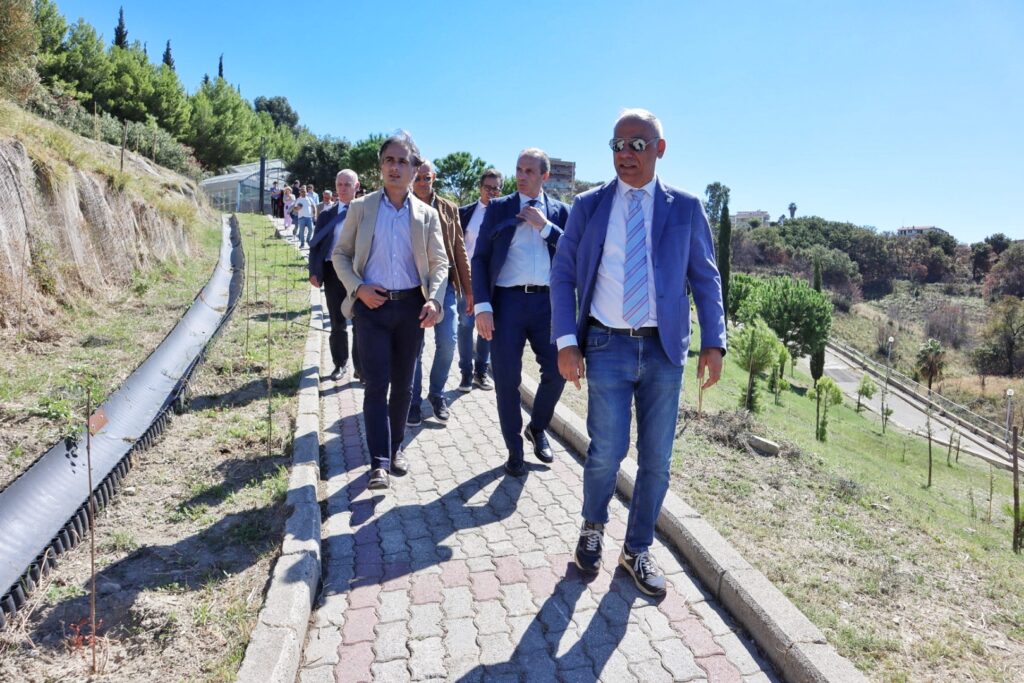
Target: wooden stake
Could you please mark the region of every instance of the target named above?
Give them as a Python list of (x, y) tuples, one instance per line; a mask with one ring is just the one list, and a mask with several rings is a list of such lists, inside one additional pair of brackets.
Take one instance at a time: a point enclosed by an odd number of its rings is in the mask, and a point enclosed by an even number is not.
[(95, 507), (95, 501), (93, 493), (91, 447), (91, 432), (90, 419), (92, 411), (91, 398), (91, 390), (87, 387), (86, 410), (86, 440), (87, 472), (90, 531), (90, 560), (91, 582), (90, 608), (92, 663), (92, 673), (97, 674), (96, 649), (97, 624), (96, 613), (96, 565), (95, 542), (96, 530)]
[(1012, 435), (1013, 488), (1013, 551), (1020, 555), (1022, 548), (1024, 528), (1022, 528), (1020, 504), (1019, 475), (1018, 436), (1018, 427), (1014, 425)]
[(987, 520), (991, 525), (993, 517), (993, 510), (992, 512), (994, 493), (994, 468), (990, 463), (989, 467), (990, 479), (988, 503), (988, 513)]
[(120, 169), (122, 173), (124, 169), (124, 164), (125, 148), (127, 143), (128, 125), (127, 120), (123, 124), (123, 133), (121, 150), (120, 161)]
[(271, 294), (271, 276), (268, 274), (267, 297), (268, 295), (267, 310), (267, 368), (266, 372), (267, 382), (267, 404), (268, 424), (267, 453), (268, 459), (271, 455), (272, 429), (272, 385), (271, 362), (271, 325), (272, 319), (271, 315), (272, 311)]

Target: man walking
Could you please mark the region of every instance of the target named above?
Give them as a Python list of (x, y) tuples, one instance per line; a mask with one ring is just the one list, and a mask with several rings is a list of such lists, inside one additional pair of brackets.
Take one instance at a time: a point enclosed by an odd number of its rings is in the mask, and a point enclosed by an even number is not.
[[(478, 334), (474, 351), (475, 319), (471, 288), (464, 287), (467, 296), (458, 300), (458, 347), (461, 376), (459, 391), (467, 394), (474, 387), (489, 391), (494, 389), (493, 384), (487, 374), (490, 358), (490, 341)], [(488, 168), (481, 176), (479, 186), (480, 197), (478, 201), (459, 208), (459, 220), (463, 231), (466, 253), (471, 260), (487, 207), (492, 199), (500, 196), (504, 177), (495, 168)]]
[(298, 215), (296, 233), (300, 243), (300, 249), (306, 247), (307, 241), (311, 238), (313, 231), (313, 221), (316, 211), (316, 205), (309, 196), (305, 188), (299, 189), (299, 196), (295, 203)]
[[(336, 179), (337, 203), (318, 214), (314, 235), (310, 242), (309, 261), (309, 281), (315, 287), (323, 286), (331, 323), (330, 348), (334, 368), (329, 377), (337, 381), (344, 374), (349, 356), (347, 321), (342, 312), (342, 304), (347, 294), (333, 266), (333, 254), (340, 237), (348, 207), (354, 198), (359, 186), (357, 174), (349, 168), (338, 172)], [(359, 357), (353, 332), (352, 347), (352, 357), (355, 374), (359, 375)], [(329, 191), (325, 191), (325, 200), (330, 196)]]
[(367, 444), (371, 459), (370, 489), (385, 489), (390, 486), (389, 473), (406, 474), (408, 463), (401, 449), (411, 397), (412, 375), (423, 337), (423, 330), (443, 319), (441, 304), (447, 284), (448, 263), (437, 211), (410, 194), (409, 187), (416, 170), (422, 162), (418, 148), (408, 133), (400, 132), (386, 138), (378, 151), (383, 188), (351, 202), (341, 235), (332, 257), (335, 269), (349, 294), (343, 305), (343, 314), (353, 314), (360, 347), (360, 368), (365, 388), (363, 410)]
[[(442, 304), (444, 317), (440, 323), (434, 327), (435, 349), (429, 380), (427, 399), (432, 408), (435, 418), (443, 424), (449, 419), (450, 413), (443, 391), (455, 352), (458, 316), (456, 310), (456, 300), (468, 297), (471, 306), (472, 300), (469, 265), (458, 215), (458, 207), (452, 202), (436, 195), (432, 187), (437, 175), (431, 162), (424, 160), (414, 176), (413, 191), (416, 197), (436, 210), (439, 215), (446, 253), (449, 261), (448, 282)], [(407, 425), (416, 426), (422, 423), (421, 403), (422, 399), (422, 348), (417, 358)]]
[(584, 468), (583, 526), (573, 559), (581, 572), (597, 573), (602, 557), (603, 533), (619, 467), (629, 445), (631, 405), (636, 403), (638, 471), (630, 505), (626, 536), (619, 560), (642, 592), (656, 597), (665, 593), (665, 577), (649, 553), (656, 521), (667, 490), (681, 386), (690, 333), (688, 286), (692, 289), (700, 323), (701, 347), (696, 379), (707, 389), (719, 380), (727, 340), (721, 286), (709, 225), (701, 203), (695, 196), (665, 185), (655, 174), (656, 163), (667, 149), (660, 120), (644, 109), (629, 109), (620, 114), (610, 143), (617, 179), (577, 197), (553, 264), (551, 276), (552, 324), (561, 376), (578, 388), (584, 375), (588, 380), (587, 425), (590, 443)]
[[(564, 380), (558, 373), (556, 349), (550, 338), (551, 314), (549, 295), (549, 273), (553, 256), (568, 215), (568, 207), (542, 191), (550, 173), (550, 159), (541, 149), (529, 148), (520, 152), (515, 173), (519, 192), (491, 201), (483, 219), (472, 260), (472, 276), (477, 332), (492, 343), (493, 368), (499, 419), (508, 454), (505, 471), (512, 476), (522, 476), (527, 472), (523, 456), (523, 438), (530, 442), (538, 459), (545, 463), (553, 462), (553, 453), (544, 434), (564, 386)], [(529, 426), (523, 432), (519, 386), (521, 381), (522, 353), (528, 340), (542, 372)]]
[(317, 204), (317, 223), (319, 223), (321, 214), (334, 206), (334, 198), (331, 190), (324, 190), (323, 197), (321, 202)]

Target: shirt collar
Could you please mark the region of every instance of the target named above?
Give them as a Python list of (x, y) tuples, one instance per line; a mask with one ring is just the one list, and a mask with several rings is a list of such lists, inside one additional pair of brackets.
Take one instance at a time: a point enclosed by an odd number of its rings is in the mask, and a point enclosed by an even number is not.
[(658, 182), (657, 176), (640, 188), (635, 188), (620, 180), (617, 181), (617, 193), (621, 199), (628, 199), (628, 192), (633, 189), (643, 189), (647, 194), (647, 196), (653, 198), (655, 189)]
[(413, 192), (407, 192), (402, 206), (397, 208), (391, 203), (386, 192), (382, 190), (381, 193), (381, 204), (389, 206), (393, 210), (398, 212), (411, 207), (410, 198)]
[[(529, 197), (521, 192), (519, 192), (520, 206), (526, 206), (529, 201), (534, 201), (534, 198)], [(544, 192), (542, 191), (535, 200), (538, 202), (540, 207), (546, 207)]]

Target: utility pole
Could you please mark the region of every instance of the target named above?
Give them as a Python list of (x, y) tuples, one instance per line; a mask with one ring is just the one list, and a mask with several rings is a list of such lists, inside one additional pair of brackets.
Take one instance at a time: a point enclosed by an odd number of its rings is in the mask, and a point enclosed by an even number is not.
[(258, 211), (258, 215), (264, 215), (264, 210), (265, 177), (266, 175), (266, 155), (265, 150), (266, 142), (266, 138), (262, 136), (260, 144), (259, 196)]

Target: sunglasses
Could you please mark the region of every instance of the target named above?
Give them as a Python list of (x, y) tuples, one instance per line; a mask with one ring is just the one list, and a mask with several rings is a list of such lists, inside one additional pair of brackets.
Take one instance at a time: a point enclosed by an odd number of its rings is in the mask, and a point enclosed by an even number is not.
[(615, 152), (621, 152), (628, 144), (631, 149), (636, 152), (643, 152), (647, 146), (661, 139), (658, 136), (650, 140), (646, 140), (639, 138), (634, 138), (627, 140), (623, 138), (614, 138), (609, 141), (609, 147)]
[(501, 192), (501, 188), (497, 186), (488, 185), (484, 183), (481, 187), (489, 193), (494, 194), (498, 194)]
[(433, 178), (433, 177), (429, 175), (423, 176), (424, 175), (419, 175), (415, 177), (415, 181), (420, 182), (430, 182)]

